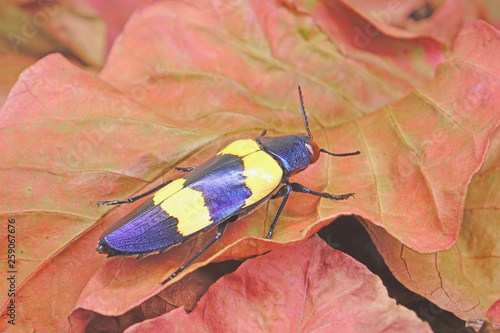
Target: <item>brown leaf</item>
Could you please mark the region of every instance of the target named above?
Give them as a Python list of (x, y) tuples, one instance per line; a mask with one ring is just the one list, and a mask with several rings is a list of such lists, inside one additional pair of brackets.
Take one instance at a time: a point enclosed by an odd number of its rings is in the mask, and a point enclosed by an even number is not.
[(488, 310), (486, 314), (486, 317), (488, 321), (491, 326), (492, 330), (500, 331), (500, 300), (497, 300)]
[(164, 315), (133, 326), (125, 332), (154, 332), (160, 330), (166, 330), (174, 332), (220, 332), (224, 331), (241, 332), (368, 332), (432, 332), (427, 323), (421, 322), (413, 312), (395, 303), (388, 295), (380, 279), (374, 275), (364, 266), (345, 254), (330, 247), (316, 235), (297, 246), (275, 250), (268, 254), (244, 262), (236, 272), (225, 276), (215, 283), (200, 300), (193, 312), (187, 315), (183, 308), (179, 308)]
[(3, 105), (7, 98), (9, 92), (14, 84), (17, 80), (20, 73), (26, 68), (36, 62), (36, 58), (31, 57), (20, 54), (16, 54), (8, 52), (0, 53), (0, 61), (3, 65), (0, 69), (0, 107)]
[(466, 1), (444, 0), (433, 1), (425, 0), (398, 1), (388, 0), (380, 0), (370, 1), (369, 4), (361, 0), (341, 0), (368, 19), (373, 26), (365, 27), (367, 32), (373, 32), (379, 30), (391, 36), (403, 38), (430, 37), (450, 46), (461, 29), (466, 23), (485, 18), (484, 8), (480, 1)]
[[(459, 36), (454, 49), (432, 80), (437, 65), (447, 57), (437, 42), (429, 38), (401, 39), (382, 34), (370, 39), (367, 45), (356, 45), (354, 26), (368, 22), (342, 3), (292, 5), (280, 2), (254, 1), (225, 4), (214, 2), (157, 2), (142, 8), (132, 17), (98, 77), (79, 70), (58, 55), (50, 55), (23, 73), (0, 113), (0, 141), (2, 145), (0, 208), (4, 221), (14, 217), (20, 226), (17, 245), (19, 325), (20, 330), (68, 330), (67, 316), (74, 307), (73, 328), (83, 330), (92, 312), (113, 316), (124, 314), (160, 292), (159, 283), (213, 236), (212, 231), (164, 253), (142, 259), (120, 258), (109, 260), (93, 252), (101, 231), (136, 206), (121, 206), (100, 219), (105, 210), (95, 206), (96, 201), (129, 197), (174, 176), (173, 172), (161, 176), (174, 165), (198, 165), (234, 139), (255, 137), (266, 127), (273, 136), (304, 132), (295, 86), (302, 84), (311, 128), (319, 145), (334, 152), (362, 150), (360, 157), (337, 159), (323, 156), (318, 163), (293, 179), (315, 190), (336, 193), (356, 192), (355, 200), (334, 202), (294, 193), (280, 219), (273, 241), (263, 239), (280, 203), (273, 202), (228, 228), (227, 234), (179, 277), (213, 261), (247, 258), (280, 247), (297, 244), (341, 214), (357, 214), (384, 228), (408, 246), (420, 251), (447, 250), (456, 240), (461, 220), (467, 183), (480, 165), (486, 151), (489, 133), (498, 125), (500, 106), (498, 91), (497, 32), (482, 22), (466, 26)], [(0, 236), (0, 248), (6, 248), (5, 228)], [(7, 292), (1, 294), (4, 311)]]
[(370, 232), (373, 240), (391, 270), (398, 280), (411, 290), (427, 298), (441, 308), (452, 312), (459, 317), (465, 320), (473, 318), (484, 318), (486, 312), (493, 302), (500, 298), (500, 285), (496, 282), (500, 280), (500, 257), (498, 252), (500, 240), (500, 132), (497, 128), (492, 136), (489, 150), (482, 168), (473, 178), (468, 190), (464, 219), (457, 243), (447, 251), (429, 254), (422, 254), (408, 248), (379, 228), (373, 226), (368, 223), (364, 223)]

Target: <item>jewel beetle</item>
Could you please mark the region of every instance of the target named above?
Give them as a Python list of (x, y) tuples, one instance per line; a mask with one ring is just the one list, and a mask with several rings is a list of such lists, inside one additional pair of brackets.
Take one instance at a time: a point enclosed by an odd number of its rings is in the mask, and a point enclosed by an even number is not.
[(265, 130), (258, 138), (240, 140), (233, 142), (207, 161), (197, 167), (174, 168), (178, 171), (187, 173), (180, 178), (170, 180), (149, 191), (126, 200), (104, 201), (97, 203), (103, 205), (112, 205), (133, 202), (150, 194), (155, 193), (143, 203), (106, 230), (100, 237), (96, 250), (109, 256), (135, 255), (139, 258), (150, 253), (162, 251), (187, 240), (217, 225), (216, 235), (204, 247), (173, 273), (162, 284), (172, 279), (195, 260), (223, 234), (228, 224), (237, 220), (248, 214), (270, 199), (283, 198), (266, 237), (271, 238), (276, 224), (291, 191), (306, 193), (325, 198), (336, 200), (346, 200), (355, 193), (336, 195), (311, 190), (301, 184), (289, 182), (290, 177), (304, 170), (318, 160), (320, 153), (336, 156), (350, 156), (359, 154), (359, 151), (341, 154), (334, 154), (318, 147), (309, 129), (300, 85), (298, 89), (303, 119), (307, 135), (300, 134), (277, 137), (267, 137)]

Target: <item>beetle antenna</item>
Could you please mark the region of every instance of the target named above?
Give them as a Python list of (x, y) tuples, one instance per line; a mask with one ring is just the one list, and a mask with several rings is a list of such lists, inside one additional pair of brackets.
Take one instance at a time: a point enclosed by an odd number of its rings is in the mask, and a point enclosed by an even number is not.
[[(308, 126), (308, 122), (306, 112), (304, 106), (302, 93), (300, 85), (298, 85), (298, 89), (301, 107), (304, 122), (308, 135), (311, 140), (313, 140), (313, 137), (310, 131)], [(351, 156), (360, 154), (360, 151), (357, 151), (349, 153), (345, 153), (337, 154), (329, 152), (324, 149), (320, 149), (320, 153), (321, 152), (328, 154), (332, 156), (342, 157), (347, 156)]]
[(357, 151), (349, 153), (345, 153), (337, 154), (329, 152), (324, 149), (320, 149), (320, 153), (321, 152), (328, 154), (332, 156), (342, 157), (347, 156), (351, 156), (360, 154), (360, 151)]
[(307, 130), (308, 136), (312, 141), (313, 139), (313, 137), (310, 131), (308, 126), (308, 122), (304, 106), (302, 92), (299, 84), (298, 89), (299, 95), (301, 107), (304, 122), (306, 130)]

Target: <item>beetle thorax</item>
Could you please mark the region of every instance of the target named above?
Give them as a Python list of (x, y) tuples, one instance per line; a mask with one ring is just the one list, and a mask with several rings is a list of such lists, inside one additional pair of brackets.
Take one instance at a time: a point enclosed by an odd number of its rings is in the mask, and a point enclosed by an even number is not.
[(288, 135), (290, 136), (274, 137), (260, 137), (256, 139), (262, 149), (268, 153), (276, 159), (284, 169), (286, 175), (290, 176), (299, 172), (307, 168), (311, 164), (315, 163), (319, 156), (319, 149), (317, 145), (306, 136), (302, 135)]

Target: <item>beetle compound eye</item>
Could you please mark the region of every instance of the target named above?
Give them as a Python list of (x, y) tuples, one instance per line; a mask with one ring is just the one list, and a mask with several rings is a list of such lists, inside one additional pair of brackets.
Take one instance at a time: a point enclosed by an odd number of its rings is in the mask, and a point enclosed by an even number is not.
[(310, 164), (312, 164), (316, 162), (319, 158), (320, 152), (320, 150), (317, 144), (313, 141), (309, 141), (305, 143), (305, 145), (308, 151), (310, 159)]

